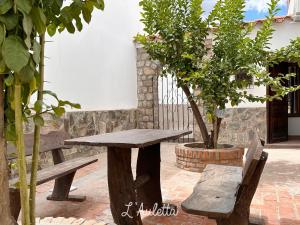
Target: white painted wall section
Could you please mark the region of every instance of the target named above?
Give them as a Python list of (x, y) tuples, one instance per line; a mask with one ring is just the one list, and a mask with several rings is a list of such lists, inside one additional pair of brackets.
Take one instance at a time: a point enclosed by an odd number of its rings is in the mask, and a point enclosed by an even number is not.
[(290, 117), (288, 120), (288, 132), (289, 136), (299, 136), (300, 134), (300, 118), (298, 117)]
[(46, 44), (46, 55), (50, 58), (46, 60), (46, 88), (50, 89), (57, 93), (61, 98), (82, 104), (82, 110), (126, 109), (137, 107), (137, 91), (136, 50), (133, 41), (133, 36), (143, 29), (139, 19), (139, 11), (138, 0), (115, 0), (113, 1), (105, 1), (106, 5), (104, 12), (97, 10), (94, 11), (91, 23), (89, 25), (85, 24), (82, 33), (70, 34), (66, 32), (57, 35), (53, 38), (47, 38), (47, 41), (54, 41)]

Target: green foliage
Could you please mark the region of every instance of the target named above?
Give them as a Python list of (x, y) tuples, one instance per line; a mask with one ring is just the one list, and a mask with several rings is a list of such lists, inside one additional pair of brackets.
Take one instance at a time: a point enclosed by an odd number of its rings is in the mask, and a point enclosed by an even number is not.
[(208, 33), (207, 22), (201, 18), (203, 11), (201, 5), (203, 0), (142, 0), (140, 3), (143, 9), (141, 21), (145, 24), (145, 35), (137, 35), (135, 39), (143, 45), (152, 58), (160, 61), (164, 67), (164, 74), (168, 73), (176, 76), (179, 83), (184, 82), (190, 78), (190, 73), (198, 69), (195, 62), (200, 61), (207, 52), (205, 45), (205, 39)]
[[(257, 33), (255, 38), (250, 38), (249, 35), (252, 30), (252, 26), (244, 23), (244, 16), (245, 0), (219, 0), (214, 9), (208, 18), (208, 23), (210, 27), (214, 27), (213, 38), (212, 57), (202, 61), (202, 65), (198, 69), (192, 76), (191, 80), (201, 91), (198, 96), (203, 102), (210, 118), (214, 119), (217, 115), (218, 110), (224, 110), (228, 102), (232, 106), (236, 106), (243, 101), (247, 100), (251, 102), (256, 101), (265, 101), (267, 98), (258, 97), (248, 93), (247, 88), (253, 81), (268, 75), (263, 67), (268, 65), (267, 57), (269, 53), (269, 44), (272, 37), (273, 28), (271, 27), (273, 18), (277, 11), (277, 0), (270, 1), (269, 10), (269, 15)], [(236, 79), (237, 74), (242, 73), (255, 79)], [(259, 86), (265, 84), (262, 82), (254, 82)]]
[(294, 40), (292, 40), (288, 46), (284, 47), (281, 48), (275, 51), (269, 56), (269, 60), (272, 66), (280, 63), (281, 62), (289, 62), (298, 64), (299, 67), (300, 65), (300, 37), (299, 37)]
[[(283, 81), (292, 75), (280, 76), (273, 79), (266, 70), (270, 63), (269, 59), (270, 51), (269, 46), (273, 31), (272, 25), (274, 16), (278, 11), (278, 0), (271, 0), (269, 4), (269, 14), (254, 38), (249, 37), (253, 30), (253, 24), (245, 24), (244, 17), (245, 0), (218, 0), (212, 12), (206, 19), (203, 17), (202, 0), (143, 0), (139, 3), (143, 8), (141, 21), (145, 24), (144, 35), (138, 34), (134, 39), (142, 44), (152, 59), (159, 60), (163, 67), (163, 74), (169, 74), (176, 77), (178, 85), (199, 90), (193, 100), (200, 99), (206, 110), (207, 118), (215, 124), (210, 138), (215, 140), (213, 145), (204, 140), (210, 146), (215, 146), (221, 121), (219, 111), (225, 109), (227, 105), (236, 106), (244, 101), (257, 102), (263, 102), (267, 100), (278, 99), (290, 92), (298, 89), (298, 87), (284, 88)], [(256, 96), (248, 92), (248, 86), (254, 82), (254, 86), (269, 85), (277, 93), (273, 96)], [(252, 79), (236, 79), (241, 73)], [(212, 39), (212, 46), (206, 45), (205, 41)], [(200, 123), (198, 123), (203, 136), (207, 132), (202, 132)], [(201, 116), (200, 112), (196, 114)]]

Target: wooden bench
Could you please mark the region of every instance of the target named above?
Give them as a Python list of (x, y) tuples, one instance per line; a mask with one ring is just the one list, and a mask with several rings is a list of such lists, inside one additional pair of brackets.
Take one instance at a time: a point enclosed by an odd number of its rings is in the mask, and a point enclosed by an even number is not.
[[(48, 200), (61, 201), (85, 201), (85, 196), (79, 196), (69, 195), (70, 190), (75, 174), (77, 170), (84, 167), (97, 161), (96, 157), (81, 157), (70, 160), (65, 161), (63, 153), (63, 149), (67, 149), (71, 146), (65, 146), (64, 143), (65, 138), (66, 139), (70, 137), (67, 133), (60, 131), (55, 131), (45, 135), (41, 135), (41, 142), (40, 153), (51, 152), (52, 154), (54, 165), (43, 169), (38, 171), (37, 176), (37, 185), (39, 185), (49, 181), (55, 179), (54, 189), (51, 195), (47, 197)], [(20, 211), (20, 195), (19, 190), (16, 186), (18, 181), (18, 177), (10, 180), (10, 193), (11, 211), (13, 216), (17, 221)], [(33, 135), (28, 133), (25, 137), (25, 143), (26, 155), (28, 156), (32, 155), (33, 139)], [(16, 158), (15, 151), (15, 147), (12, 145), (8, 145), (8, 159), (12, 160)], [(28, 180), (28, 185), (30, 182), (30, 174), (27, 176)]]
[(200, 180), (194, 188), (193, 192), (181, 205), (184, 211), (190, 214), (206, 216), (212, 219), (215, 219), (218, 225), (248, 225), (253, 224), (249, 220), (251, 202), (256, 190), (268, 156), (263, 150), (262, 142), (258, 138), (257, 133), (252, 133), (252, 140), (247, 153), (244, 167), (225, 166), (219, 165), (207, 165), (201, 176)]

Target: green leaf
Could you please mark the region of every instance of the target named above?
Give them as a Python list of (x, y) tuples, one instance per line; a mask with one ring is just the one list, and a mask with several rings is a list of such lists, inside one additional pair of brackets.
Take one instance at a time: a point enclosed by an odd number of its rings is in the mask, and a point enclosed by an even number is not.
[(4, 24), (1, 23), (0, 26), (0, 44), (1, 46), (5, 38), (6, 34), (6, 32)]
[(21, 38), (17, 36), (11, 35), (12, 36), (7, 37), (4, 42), (2, 48), (2, 55), (5, 62), (8, 68), (16, 72), (20, 72), (21, 69), (27, 65), (28, 61), (29, 61), (30, 55), (27, 49), (25, 48), (24, 43)]
[(65, 25), (61, 23), (59, 26), (58, 30), (59, 32), (60, 33), (65, 30)]
[(27, 83), (31, 82), (31, 81), (34, 77), (34, 72), (35, 72), (34, 68), (33, 63), (28, 63), (25, 67), (21, 69), (21, 70), (17, 75), (21, 81), (23, 83)]
[(12, 0), (2, 0), (0, 3), (0, 15), (4, 14), (10, 10), (12, 8), (13, 4)]
[(0, 17), (0, 21), (4, 23), (7, 30), (9, 31), (13, 29), (17, 26), (19, 17), (18, 14), (10, 13), (9, 14), (1, 15)]
[(95, 4), (94, 5), (97, 9), (104, 10), (105, 6), (104, 0), (93, 0), (91, 1)]
[(52, 108), (56, 116), (60, 117), (65, 113), (65, 109), (62, 107), (54, 107)]
[(72, 103), (69, 101), (67, 101), (59, 100), (59, 106), (67, 106), (65, 105), (70, 106), (73, 108), (80, 109), (81, 107), (81, 105), (77, 103)]
[(40, 44), (36, 41), (34, 41), (33, 46), (33, 59), (36, 64), (39, 64), (40, 60), (40, 56), (41, 48)]
[(13, 85), (14, 81), (14, 77), (11, 73), (7, 76), (9, 77), (6, 77), (4, 81), (6, 85), (6, 86), (10, 86)]
[(36, 114), (33, 118), (34, 122), (35, 125), (40, 126), (44, 126), (44, 120), (41, 116), (37, 115)]
[(24, 14), (23, 21), (23, 27), (25, 34), (26, 32), (26, 37), (24, 41), (27, 47), (30, 48), (31, 48), (31, 34), (33, 26), (33, 23), (31, 17), (26, 15), (27, 14)]
[(84, 20), (88, 23), (90, 23), (91, 19), (91, 12), (89, 8), (85, 5), (84, 5), (82, 9), (82, 13)]
[(49, 24), (47, 27), (47, 31), (49, 35), (50, 37), (51, 35), (51, 37), (55, 35), (57, 28), (57, 26), (53, 23)]
[(59, 100), (57, 95), (53, 92), (49, 90), (45, 90), (44, 89), (43, 94), (52, 96), (53, 97), (57, 100)]
[(0, 73), (3, 74), (7, 74), (8, 70), (7, 72), (7, 69), (6, 65), (3, 59), (1, 59), (0, 62)]
[(34, 110), (38, 113), (42, 111), (43, 105), (43, 101), (41, 100), (37, 100), (34, 105)]
[(15, 1), (17, 6), (17, 7), (20, 11), (24, 13), (29, 14), (32, 8), (32, 1), (30, 0), (17, 0)]
[(69, 33), (74, 33), (75, 32), (75, 28), (73, 24), (71, 23), (67, 24), (66, 23), (66, 28)]
[(38, 33), (40, 34), (44, 34), (46, 30), (46, 17), (41, 8), (37, 7), (34, 7), (31, 12), (32, 17), (33, 21), (33, 25), (34, 24), (36, 28)]
[(76, 26), (78, 30), (79, 31), (80, 31), (84, 28), (83, 27), (80, 17), (77, 17), (75, 18), (76, 22)]
[(71, 8), (68, 6), (64, 7), (61, 11), (61, 16), (62, 20), (64, 23), (65, 24), (71, 23), (73, 19)]
[(29, 16), (25, 14), (24, 13), (23, 22), (23, 27), (24, 31), (28, 37), (29, 36), (30, 36), (32, 31), (33, 25), (32, 18)]

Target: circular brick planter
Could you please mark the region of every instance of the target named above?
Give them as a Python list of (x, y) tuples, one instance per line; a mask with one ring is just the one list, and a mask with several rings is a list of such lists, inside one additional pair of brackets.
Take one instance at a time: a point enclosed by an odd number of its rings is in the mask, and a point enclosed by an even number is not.
[(176, 161), (177, 167), (190, 171), (197, 172), (202, 172), (207, 164), (215, 164), (237, 166), (242, 166), (243, 162), (244, 148), (238, 147), (234, 147), (231, 145), (220, 145), (220, 148), (216, 149), (204, 149), (202, 143), (186, 143), (184, 144), (178, 144), (175, 149), (176, 157)]

